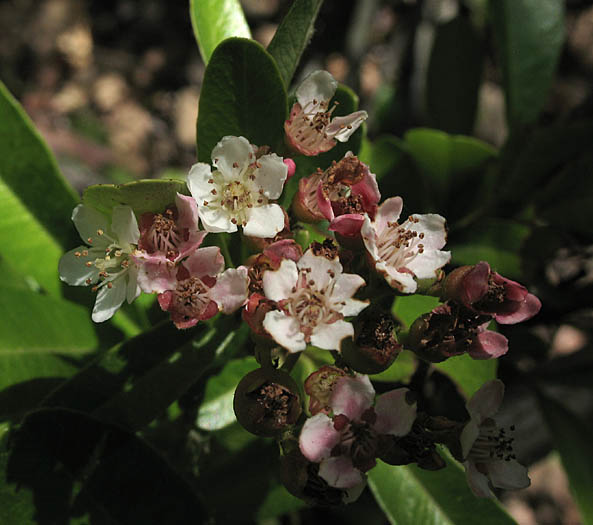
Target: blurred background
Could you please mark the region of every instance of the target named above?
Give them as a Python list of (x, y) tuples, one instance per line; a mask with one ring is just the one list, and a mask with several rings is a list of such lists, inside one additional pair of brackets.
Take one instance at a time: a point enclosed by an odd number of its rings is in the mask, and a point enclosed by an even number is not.
[[(78, 191), (91, 184), (128, 181), (141, 178), (183, 176), (196, 160), (195, 129), (204, 68), (193, 34), (186, 1), (130, 0), (1, 0), (0, 5), (0, 77), (23, 106), (56, 155), (63, 172)], [(371, 139), (385, 133), (401, 136), (410, 128), (424, 126), (474, 136), (500, 149), (509, 139), (500, 69), (485, 0), (326, 0), (321, 9), (313, 38), (296, 75), (322, 67), (359, 93), (361, 107), (369, 112), (368, 135)], [(565, 234), (550, 237), (546, 230), (532, 234), (530, 242), (549, 243), (549, 254), (537, 268), (532, 264), (526, 271), (545, 305), (541, 315), (526, 329), (509, 330), (512, 351), (500, 362), (500, 374), (509, 392), (501, 418), (504, 424), (520, 421), (516, 438), (519, 458), (530, 466), (531, 488), (501, 496), (506, 507), (520, 524), (580, 524), (581, 520), (550, 437), (524, 379), (544, 378), (546, 393), (563, 401), (586, 422), (593, 419), (591, 324), (592, 311), (590, 293), (593, 282), (593, 240), (588, 236)], [(593, 116), (593, 0), (566, 0), (565, 7), (566, 37), (551, 91), (537, 124), (540, 128)], [(254, 39), (267, 46), (291, 0), (241, 0)], [(438, 106), (440, 81), (468, 111)]]

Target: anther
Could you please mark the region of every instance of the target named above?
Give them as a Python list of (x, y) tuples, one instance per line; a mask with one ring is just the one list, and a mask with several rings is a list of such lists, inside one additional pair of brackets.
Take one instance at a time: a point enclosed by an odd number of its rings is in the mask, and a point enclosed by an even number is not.
[(110, 290), (113, 286), (113, 283), (112, 282), (108, 282), (107, 285), (107, 286)]
[(97, 235), (102, 236), (104, 233), (105, 232), (101, 229), (98, 229), (97, 231)]

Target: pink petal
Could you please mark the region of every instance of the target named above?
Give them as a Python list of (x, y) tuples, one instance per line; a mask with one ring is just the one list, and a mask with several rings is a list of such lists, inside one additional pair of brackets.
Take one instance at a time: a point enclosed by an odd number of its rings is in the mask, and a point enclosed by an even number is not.
[(323, 188), (323, 184), (318, 184), (316, 193), (317, 199), (317, 205), (320, 211), (327, 220), (332, 221), (335, 217), (331, 202), (328, 196), (325, 192)]
[(292, 239), (284, 239), (268, 245), (263, 251), (263, 254), (271, 260), (273, 264), (281, 264), (282, 259), (288, 259), (296, 262), (301, 258), (303, 254), (301, 246)]
[(469, 307), (472, 304), (482, 299), (488, 290), (488, 280), (490, 273), (490, 267), (487, 262), (481, 261), (474, 266), (464, 277), (462, 286), (461, 297), (462, 303)]
[(385, 200), (378, 208), (375, 220), (375, 231), (379, 236), (383, 232), (387, 225), (387, 222), (393, 222), (399, 219), (403, 206), (403, 201), (401, 197), (397, 196)]
[(375, 391), (367, 375), (357, 375), (353, 377), (348, 376), (338, 379), (333, 388), (329, 403), (335, 415), (342, 414), (352, 420), (359, 420), (361, 416), (366, 410), (372, 406), (375, 395)]
[(330, 458), (322, 461), (319, 470), (319, 476), (325, 480), (329, 485), (336, 488), (345, 489), (353, 488), (364, 482), (364, 478), (361, 472), (354, 467), (350, 458), (345, 456), (339, 456)]
[(364, 221), (364, 216), (359, 214), (345, 214), (339, 216), (332, 220), (328, 230), (336, 232), (347, 237), (351, 237), (359, 235)]
[(210, 276), (217, 276), (224, 268), (224, 258), (221, 253), (219, 248), (214, 246), (199, 248), (186, 259), (182, 264), (189, 272), (191, 276), (200, 277), (207, 275)]
[(288, 169), (287, 174), (286, 180), (288, 181), (295, 173), (296, 169), (296, 165), (294, 161), (292, 159), (288, 158), (284, 158), (283, 161), (287, 168)]
[(380, 434), (390, 434), (396, 436), (403, 436), (409, 433), (416, 418), (417, 407), (416, 402), (410, 403), (406, 398), (410, 391), (406, 388), (400, 388), (388, 392), (379, 396), (374, 407), (377, 418), (373, 428)]
[(369, 172), (361, 181), (351, 186), (352, 193), (362, 196), (365, 211), (373, 218), (376, 212), (377, 205), (381, 197), (375, 174)]
[(518, 304), (518, 308), (514, 312), (500, 313), (494, 315), (497, 322), (501, 324), (515, 324), (529, 319), (536, 315), (541, 310), (541, 302), (534, 294), (527, 294), (524, 301)]
[(474, 359), (480, 360), (497, 358), (507, 353), (508, 349), (508, 340), (501, 334), (490, 330), (486, 330), (478, 335), (468, 350), (469, 355)]
[(506, 299), (513, 301), (523, 301), (526, 297), (528, 293), (527, 288), (519, 283), (506, 278), (497, 273), (494, 274), (494, 279), (497, 284), (503, 284), (505, 289), (505, 295)]
[(141, 255), (131, 256), (138, 267), (138, 277), (137, 275), (138, 284), (143, 292), (148, 293), (159, 293), (176, 288), (176, 267), (162, 255), (150, 255), (142, 253)]
[(177, 193), (176, 200), (176, 204), (178, 215), (177, 223), (182, 228), (187, 228), (190, 232), (197, 231), (199, 218), (197, 204), (194, 198)]
[(232, 313), (245, 304), (248, 294), (248, 285), (247, 268), (243, 266), (236, 269), (228, 269), (218, 277), (216, 285), (210, 289), (209, 295), (211, 299), (217, 303), (219, 308), (223, 313), (228, 314)]
[(322, 413), (319, 413), (305, 421), (299, 439), (299, 447), (304, 456), (309, 460), (317, 463), (331, 456), (332, 449), (340, 442), (341, 434), (335, 430), (333, 422), (328, 416)]

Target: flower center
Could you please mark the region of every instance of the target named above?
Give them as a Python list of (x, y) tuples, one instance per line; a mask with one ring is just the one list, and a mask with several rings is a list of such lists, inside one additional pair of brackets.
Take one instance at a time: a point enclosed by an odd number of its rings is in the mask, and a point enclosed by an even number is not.
[(380, 259), (384, 261), (389, 265), (397, 269), (402, 268), (414, 258), (418, 255), (424, 253), (424, 244), (421, 242), (424, 238), (424, 233), (419, 233), (413, 229), (414, 224), (418, 223), (420, 219), (410, 216), (405, 222), (400, 225), (397, 221), (387, 223), (387, 227), (381, 234), (377, 245)]
[(315, 326), (324, 322), (333, 312), (328, 306), (325, 296), (320, 292), (306, 288), (301, 288), (292, 297), (288, 307), (290, 315), (297, 318), (306, 337), (309, 338)]
[[(355, 468), (365, 472), (369, 470), (375, 466), (378, 448), (378, 435), (369, 423), (365, 421), (350, 421), (342, 432), (340, 442), (332, 451), (333, 456), (346, 455), (350, 457)], [(346, 419), (344, 415), (339, 415), (334, 418), (334, 425), (340, 428), (343, 424), (342, 419)], [(374, 415), (373, 409), (369, 409), (368, 413)]]
[(208, 293), (209, 289), (198, 277), (192, 277), (178, 282), (175, 295), (176, 310), (188, 319), (199, 318), (205, 310), (210, 302)]
[(179, 255), (179, 246), (184, 240), (186, 232), (179, 228), (175, 219), (175, 213), (172, 209), (167, 209), (164, 214), (154, 214), (151, 224), (147, 232), (143, 237), (141, 244), (145, 244), (149, 253), (160, 252), (165, 254), (168, 259), (173, 260)]
[[(498, 428), (495, 422), (491, 419), (486, 419), (479, 428), (479, 435), (468, 454), (468, 458), (477, 463), (484, 463), (496, 461), (510, 461), (516, 458), (512, 445), (514, 438), (508, 436), (505, 428)], [(515, 429), (514, 425), (510, 427), (511, 433)]]
[(286, 127), (287, 134), (300, 146), (308, 150), (316, 150), (322, 146), (326, 146), (328, 142), (333, 146), (333, 138), (329, 137), (326, 132), (326, 128), (330, 122), (331, 116), (338, 104), (336, 101), (330, 110), (328, 110), (328, 101), (321, 101), (313, 100), (302, 107), (296, 103)]

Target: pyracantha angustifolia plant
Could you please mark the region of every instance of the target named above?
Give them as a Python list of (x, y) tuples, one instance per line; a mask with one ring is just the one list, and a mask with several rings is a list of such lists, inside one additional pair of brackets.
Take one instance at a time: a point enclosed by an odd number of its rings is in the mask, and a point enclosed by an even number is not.
[[(70, 285), (90, 287), (97, 296), (91, 319), (99, 323), (110, 319), (125, 301), (131, 303), (142, 292), (156, 295), (158, 304), (178, 329), (186, 330), (215, 316), (238, 313), (249, 329), (259, 367), (242, 378), (235, 390), (234, 409), (238, 422), (251, 433), (279, 440), (283, 481), (289, 492), (313, 504), (336, 505), (357, 499), (378, 459), (392, 465), (417, 464), (420, 468), (435, 470), (445, 467), (442, 445), (465, 466), (469, 487), (478, 496), (492, 496), (492, 487), (514, 489), (529, 485), (526, 471), (516, 460), (508, 433), (492, 419), (501, 404), (504, 387), (497, 379), (484, 384), (467, 403), (468, 421), (452, 421), (418, 403), (419, 384), (399, 385), (377, 394), (369, 375), (387, 371), (405, 349), (426, 366), (465, 354), (476, 360), (500, 358), (508, 351), (508, 341), (494, 325), (524, 322), (539, 312), (541, 302), (522, 285), (497, 273), (487, 262), (450, 269), (446, 219), (437, 213), (404, 213), (404, 199), (398, 195), (382, 199), (374, 170), (350, 151), (311, 169), (313, 158), (348, 140), (368, 117), (363, 110), (335, 117), (337, 81), (326, 71), (312, 72), (296, 89), (296, 99), (284, 124), (284, 145), (277, 151), (242, 136), (223, 136), (211, 151), (211, 162), (192, 165), (184, 188), (161, 207), (140, 212), (126, 204), (96, 209), (89, 202), (76, 207), (71, 217), (84, 243), (63, 256), (59, 265), (60, 278)], [(393, 299), (414, 294), (434, 296), (439, 304), (406, 327), (392, 313)], [(303, 354), (318, 367), (301, 385), (290, 372)]]

